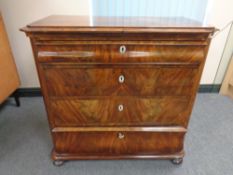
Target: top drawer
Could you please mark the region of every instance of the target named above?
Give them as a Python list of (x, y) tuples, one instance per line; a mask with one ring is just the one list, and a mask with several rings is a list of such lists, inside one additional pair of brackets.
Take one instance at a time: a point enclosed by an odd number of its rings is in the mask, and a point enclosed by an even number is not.
[(37, 61), (42, 62), (64, 62), (91, 63), (119, 63), (150, 62), (202, 62), (204, 59), (205, 47), (202, 45), (195, 45), (173, 44), (164, 45), (147, 42), (145, 43), (139, 41), (138, 43), (130, 44), (126, 42), (121, 42), (124, 44), (112, 44), (108, 43), (100, 44), (79, 44), (81, 43), (74, 44), (74, 43), (66, 45), (42, 45), (38, 46), (38, 56)]

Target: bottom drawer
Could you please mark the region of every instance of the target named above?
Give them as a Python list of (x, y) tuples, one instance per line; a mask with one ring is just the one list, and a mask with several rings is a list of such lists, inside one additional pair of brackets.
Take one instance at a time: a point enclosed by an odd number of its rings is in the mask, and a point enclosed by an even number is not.
[(55, 141), (55, 152), (61, 154), (74, 154), (82, 156), (93, 155), (154, 155), (173, 154), (178, 153), (183, 150), (183, 146), (184, 132), (170, 132), (138, 131), (90, 131), (78, 132), (58, 132), (54, 133)]

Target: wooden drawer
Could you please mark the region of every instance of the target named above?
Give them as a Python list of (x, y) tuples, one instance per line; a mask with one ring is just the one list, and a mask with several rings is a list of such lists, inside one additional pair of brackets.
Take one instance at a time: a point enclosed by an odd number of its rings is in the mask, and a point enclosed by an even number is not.
[(102, 126), (112, 126), (141, 125), (139, 126), (148, 125), (154, 126), (173, 125), (179, 125), (183, 126), (187, 119), (187, 114), (190, 98), (188, 97), (182, 97), (170, 96), (149, 98), (127, 96), (127, 97), (104, 97), (96, 99), (82, 98), (72, 98), (66, 99), (56, 98), (50, 101), (50, 108), (52, 112), (53, 119), (56, 126)]
[(164, 45), (160, 43), (155, 44), (155, 43), (147, 41), (138, 41), (134, 44), (129, 44), (129, 42), (122, 41), (117, 44), (109, 44), (110, 42), (106, 43), (100, 42), (102, 44), (91, 44), (67, 43), (66, 46), (63, 40), (60, 45), (55, 43), (47, 45), (38, 46), (38, 56), (37, 61), (42, 62), (64, 62), (91, 63), (127, 63), (150, 62), (174, 62), (174, 60), (177, 62), (202, 62), (204, 58), (205, 49), (205, 45), (194, 45), (182, 43), (176, 42), (178, 43), (171, 42)]
[(107, 131), (74, 132), (60, 132), (54, 133), (55, 139), (55, 149), (56, 153), (63, 154), (75, 154), (81, 156), (94, 156), (98, 155), (102, 156), (130, 155), (166, 155), (179, 153), (183, 150), (183, 146), (184, 132), (155, 132), (151, 131), (147, 132), (135, 131)]
[(166, 64), (160, 65), (154, 64), (156, 65), (135, 65), (133, 64), (116, 66), (110, 65), (89, 65), (53, 64), (44, 65), (44, 71), (43, 73), (45, 78), (49, 96), (53, 97), (57, 96), (111, 96), (115, 95), (122, 96), (130, 95), (131, 96), (147, 96), (170, 95), (188, 95), (193, 89), (196, 79), (198, 70), (198, 66), (194, 64), (188, 65), (172, 65)]

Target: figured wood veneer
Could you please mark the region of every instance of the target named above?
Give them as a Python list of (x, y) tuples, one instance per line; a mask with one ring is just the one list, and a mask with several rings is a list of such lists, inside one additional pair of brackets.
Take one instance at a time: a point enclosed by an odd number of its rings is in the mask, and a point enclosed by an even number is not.
[[(142, 97), (135, 97), (127, 96), (125, 97), (113, 97), (82, 99), (74, 98), (76, 99), (54, 100), (51, 101), (51, 109), (53, 113), (54, 118), (54, 122), (56, 126), (133, 126), (137, 125), (144, 126), (152, 126), (150, 125), (159, 126), (177, 125), (184, 126), (186, 121), (182, 119), (187, 117), (187, 112), (190, 98), (186, 97), (148, 97), (150, 98)], [(124, 110), (120, 112), (118, 110), (118, 106), (123, 103)], [(171, 108), (174, 110), (167, 110), (167, 108)]]
[(104, 131), (100, 132), (76, 132), (78, 133), (70, 132), (63, 132), (55, 133), (56, 142), (55, 143), (56, 148), (56, 152), (62, 154), (66, 153), (71, 154), (89, 155), (113, 155), (151, 155), (175, 154), (181, 152), (183, 148), (183, 143), (184, 133), (166, 132), (167, 133), (159, 132), (121, 132), (121, 134), (124, 134), (124, 138), (120, 139), (118, 137), (119, 132), (111, 131)]
[(95, 17), (91, 20), (87, 17), (63, 16), (51, 16), (31, 24), (21, 29), (30, 37), (48, 116), (54, 147), (52, 154), (52, 160), (95, 159), (132, 159), (136, 158), (157, 159), (175, 159), (184, 157), (183, 145), (184, 139), (199, 83), (210, 41), (210, 36), (214, 31), (214, 27), (206, 27), (194, 21), (182, 18), (164, 18), (142, 17), (138, 18), (130, 17), (126, 18), (112, 17)]
[[(169, 65), (154, 65), (146, 66), (138, 65), (129, 67), (123, 65), (116, 68), (108, 65), (107, 67), (92, 67), (88, 66), (82, 67), (78, 65), (76, 66), (72, 65), (60, 66), (53, 65), (52, 67), (44, 67), (44, 75), (49, 92), (49, 96), (53, 97), (60, 96), (58, 97), (69, 96), (110, 96), (115, 95), (120, 96), (124, 96), (128, 95), (135, 96), (139, 95), (144, 96), (178, 95), (189, 95), (194, 85), (194, 80), (199, 67), (195, 66), (191, 67), (187, 65), (175, 66), (169, 67)], [(124, 83), (119, 83), (118, 79), (120, 75), (124, 76)]]

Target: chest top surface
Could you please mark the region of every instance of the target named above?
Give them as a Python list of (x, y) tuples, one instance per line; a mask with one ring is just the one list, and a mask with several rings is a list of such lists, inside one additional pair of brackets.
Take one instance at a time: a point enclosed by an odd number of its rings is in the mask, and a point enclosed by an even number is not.
[(199, 22), (181, 17), (172, 18), (160, 17), (109, 17), (79, 16), (57, 15), (52, 15), (32, 23), (21, 29), (22, 31), (29, 32), (153, 32), (159, 32), (166, 33), (175, 32), (180, 33), (178, 32), (193, 33), (210, 33), (214, 32), (215, 27), (205, 26)]

